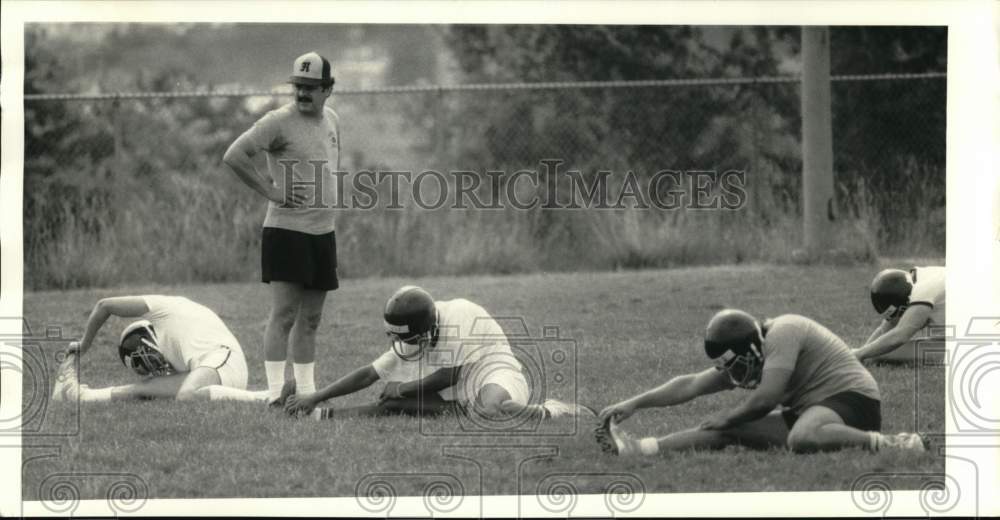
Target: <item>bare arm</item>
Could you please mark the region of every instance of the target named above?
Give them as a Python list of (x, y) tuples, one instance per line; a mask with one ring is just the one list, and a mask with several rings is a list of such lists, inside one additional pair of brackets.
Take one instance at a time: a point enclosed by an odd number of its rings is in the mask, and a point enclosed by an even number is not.
[(316, 392), (311, 399), (316, 403), (319, 403), (337, 397), (357, 392), (370, 386), (379, 380), (379, 376), (372, 365), (365, 365), (355, 370)]
[(366, 365), (356, 369), (327, 386), (312, 394), (299, 396), (294, 394), (288, 397), (284, 406), (286, 412), (293, 415), (311, 413), (318, 404), (329, 399), (354, 393), (370, 386), (380, 379), (379, 375), (372, 365)]
[(400, 383), (398, 391), (399, 395), (405, 397), (436, 392), (454, 385), (463, 366), (457, 366), (438, 369), (431, 374), (419, 380)]
[(926, 326), (933, 310), (929, 305), (911, 305), (904, 313), (895, 327), (873, 340), (869, 340), (866, 345), (855, 351), (855, 354), (861, 361), (885, 354), (894, 350), (908, 341), (921, 329)]
[(285, 196), (279, 188), (258, 172), (253, 160), (258, 153), (258, 150), (247, 133), (244, 133), (233, 142), (224, 154), (223, 161), (237, 176), (242, 182), (261, 195), (271, 201), (280, 204), (284, 203), (296, 207), (301, 204), (305, 196), (300, 192), (301, 186), (294, 185), (287, 202)]
[(864, 344), (866, 345), (870, 343), (893, 328), (898, 320), (891, 321), (883, 319), (878, 327), (873, 331)]
[(127, 317), (139, 317), (150, 311), (142, 297), (136, 296), (127, 296), (123, 297), (115, 297), (102, 299), (95, 305), (88, 320), (85, 333), (76, 351), (81, 355), (90, 348), (96, 335), (110, 316)]
[(660, 386), (604, 409), (599, 415), (602, 420), (613, 414), (619, 421), (631, 415), (635, 410), (643, 408), (673, 406), (689, 401), (697, 397), (733, 388), (732, 384), (724, 374), (713, 367), (700, 372), (675, 377)]
[(733, 409), (722, 414), (716, 419), (709, 420), (702, 424), (702, 429), (725, 429), (761, 418), (769, 413), (779, 405), (792, 374), (792, 370), (781, 368), (765, 370), (760, 384), (746, 399)]

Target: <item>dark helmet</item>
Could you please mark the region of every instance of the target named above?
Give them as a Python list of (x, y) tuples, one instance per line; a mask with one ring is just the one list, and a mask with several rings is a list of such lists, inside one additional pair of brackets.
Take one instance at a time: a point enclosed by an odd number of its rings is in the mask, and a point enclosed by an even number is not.
[[(438, 318), (434, 300), (428, 292), (416, 286), (404, 286), (395, 292), (387, 301), (384, 312), (384, 323), (394, 351), (401, 359), (408, 360), (419, 358), (426, 347), (431, 347), (436, 340), (438, 325)], [(416, 349), (406, 347), (416, 345)]]
[(715, 360), (717, 369), (727, 374), (734, 385), (745, 388), (753, 388), (758, 385), (762, 376), (763, 362), (763, 333), (759, 323), (753, 316), (743, 311), (734, 309), (724, 309), (713, 316), (706, 327), (704, 350), (709, 358)]
[(159, 349), (155, 330), (150, 322), (146, 320), (141, 320), (128, 325), (122, 333), (118, 350), (119, 356), (123, 364), (141, 376), (159, 376), (170, 375), (176, 372)]
[(874, 278), (870, 287), (872, 304), (877, 313), (888, 319), (897, 318), (906, 310), (913, 285), (909, 273), (899, 269), (887, 269), (878, 273)]

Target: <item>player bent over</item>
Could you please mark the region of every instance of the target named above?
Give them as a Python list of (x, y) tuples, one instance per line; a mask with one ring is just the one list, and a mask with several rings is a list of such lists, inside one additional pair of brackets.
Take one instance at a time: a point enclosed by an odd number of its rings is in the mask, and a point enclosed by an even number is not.
[[(247, 366), (240, 344), (218, 316), (208, 308), (183, 297), (147, 295), (106, 298), (97, 302), (87, 322), (85, 334), (81, 341), (72, 343), (61, 366), (53, 392), (53, 400), (105, 401), (123, 399), (175, 398), (181, 400), (195, 399), (265, 401), (268, 393), (247, 391)], [(104, 388), (91, 388), (78, 382), (75, 368), (79, 357), (90, 348), (98, 332), (110, 316), (144, 319), (130, 324), (123, 330), (118, 347), (118, 354), (123, 364), (145, 378), (138, 383)]]
[[(621, 455), (651, 455), (672, 450), (716, 449), (731, 445), (742, 445), (754, 448), (786, 447), (798, 453), (858, 446), (874, 451), (888, 447), (921, 451), (927, 450), (921, 435), (905, 433), (890, 436), (881, 434), (880, 394), (874, 379), (840, 338), (815, 321), (798, 315), (783, 315), (763, 324), (744, 311), (728, 309), (716, 314), (708, 323), (704, 346), (706, 354), (716, 362), (715, 367), (699, 372), (676, 377), (659, 387), (604, 409), (599, 416), (603, 422), (594, 432), (604, 451)], [(699, 427), (670, 434), (664, 437), (636, 439), (619, 429), (617, 424), (641, 408), (675, 406), (700, 396), (734, 388), (753, 389), (746, 399), (735, 408), (705, 420)]]
[[(384, 321), (391, 348), (371, 364), (361, 367), (311, 395), (288, 396), (285, 407), (287, 412), (294, 415), (309, 414), (316, 418), (335, 418), (348, 416), (397, 414), (434, 415), (450, 411), (476, 413), (483, 417), (499, 419), (517, 416), (534, 418), (584, 415), (595, 416), (594, 410), (547, 399), (542, 405), (528, 404), (530, 390), (521, 365), (512, 352), (502, 328), (482, 307), (464, 299), (435, 302), (429, 293), (418, 287), (405, 285), (390, 297), (384, 310)], [(377, 403), (348, 409), (314, 409), (318, 404), (332, 398), (353, 393), (370, 386), (380, 380), (387, 382)]]
[(887, 269), (877, 274), (871, 283), (871, 299), (874, 309), (884, 318), (862, 347), (854, 351), (859, 360), (873, 359), (877, 361), (898, 362), (914, 362), (918, 360), (917, 345), (940, 344), (944, 341), (943, 335), (931, 333), (933, 327), (942, 327), (945, 322), (945, 294), (946, 268), (941, 266), (913, 267), (908, 271), (897, 269)]

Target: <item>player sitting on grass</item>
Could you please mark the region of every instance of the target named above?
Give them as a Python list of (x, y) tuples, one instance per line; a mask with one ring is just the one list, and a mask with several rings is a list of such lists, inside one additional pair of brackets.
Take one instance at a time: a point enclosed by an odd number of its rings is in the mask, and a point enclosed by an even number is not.
[(908, 271), (897, 269), (887, 269), (877, 274), (871, 283), (871, 299), (874, 309), (884, 318), (862, 347), (854, 351), (859, 360), (868, 360), (895, 362), (918, 362), (917, 345), (934, 342), (939, 346), (944, 339), (940, 333), (932, 334), (932, 327), (942, 327), (945, 322), (945, 289), (946, 267), (932, 266), (928, 267), (915, 267)]
[[(247, 391), (247, 366), (240, 344), (217, 315), (211, 310), (184, 297), (148, 295), (105, 298), (96, 304), (87, 322), (85, 334), (81, 341), (71, 343), (59, 371), (53, 393), (53, 400), (107, 401), (115, 399), (141, 399), (158, 398), (265, 401), (268, 393)], [(124, 365), (145, 378), (133, 384), (102, 388), (92, 388), (78, 383), (76, 367), (79, 357), (90, 348), (99, 330), (110, 316), (143, 319), (127, 326), (122, 333), (118, 347), (118, 355)]]
[[(450, 411), (473, 412), (485, 417), (499, 419), (516, 416), (537, 418), (584, 415), (596, 416), (593, 410), (579, 405), (572, 405), (549, 399), (541, 405), (528, 404), (530, 390), (520, 363), (513, 354), (501, 327), (483, 308), (465, 299), (435, 302), (426, 290), (413, 286), (405, 286), (392, 295), (385, 306), (384, 321), (391, 348), (369, 365), (363, 366), (313, 394), (287, 397), (285, 408), (290, 415), (310, 414), (316, 418), (336, 418), (352, 416), (374, 416), (391, 414), (434, 415)], [(381, 379), (387, 382), (377, 403), (353, 408), (314, 408), (321, 402), (367, 388)]]
[[(716, 449), (731, 445), (742, 445), (754, 448), (787, 447), (796, 452), (832, 450), (855, 446), (875, 451), (888, 447), (923, 451), (927, 449), (919, 434), (900, 433), (892, 436), (881, 434), (880, 394), (875, 381), (840, 338), (813, 320), (797, 315), (784, 315), (762, 324), (744, 311), (729, 309), (718, 312), (708, 323), (704, 346), (706, 354), (716, 362), (715, 367), (674, 378), (659, 387), (606, 408), (598, 415), (603, 422), (594, 432), (604, 452), (622, 455), (652, 455), (673, 450)], [(616, 425), (641, 408), (674, 406), (705, 395), (737, 387), (753, 390), (739, 406), (706, 420), (698, 427), (660, 437), (633, 438)]]

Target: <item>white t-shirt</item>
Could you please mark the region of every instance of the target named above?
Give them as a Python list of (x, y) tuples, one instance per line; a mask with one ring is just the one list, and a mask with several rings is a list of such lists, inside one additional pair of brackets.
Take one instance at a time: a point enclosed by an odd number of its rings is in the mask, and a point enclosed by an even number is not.
[(336, 179), (331, 173), (339, 168), (340, 138), (337, 115), (330, 107), (324, 107), (322, 118), (307, 117), (299, 113), (294, 103), (290, 103), (268, 113), (255, 123), (246, 133), (258, 149), (266, 151), (269, 171), (275, 186), (285, 192), (286, 186), (285, 168), (290, 167), (295, 182), (304, 186), (305, 202), (300, 208), (287, 208), (270, 201), (263, 226), (287, 229), (310, 234), (324, 234), (334, 231), (337, 200)]
[(914, 267), (911, 271), (911, 277), (913, 281), (913, 285), (909, 300), (909, 305), (920, 304), (929, 305), (933, 310), (931, 318), (934, 325), (943, 325), (945, 321), (945, 302), (946, 268), (939, 266), (930, 266), (926, 267)]
[(155, 295), (144, 295), (143, 299), (150, 310), (142, 317), (150, 321), (156, 333), (158, 348), (178, 373), (189, 371), (200, 366), (198, 362), (205, 356), (219, 351), (220, 347), (226, 347), (243, 355), (241, 348), (237, 340), (221, 320), (218, 315), (208, 308), (184, 297)]
[(473, 402), (486, 377), (499, 371), (510, 370), (520, 372), (523, 368), (512, 352), (502, 327), (481, 306), (464, 299), (435, 302), (439, 320), (439, 336), (435, 346), (426, 350), (420, 360), (404, 361), (391, 348), (374, 361), (372, 365), (380, 378), (386, 381), (408, 382), (424, 378), (441, 368), (464, 366), (455, 385), (438, 392), (443, 399), (468, 403)]

